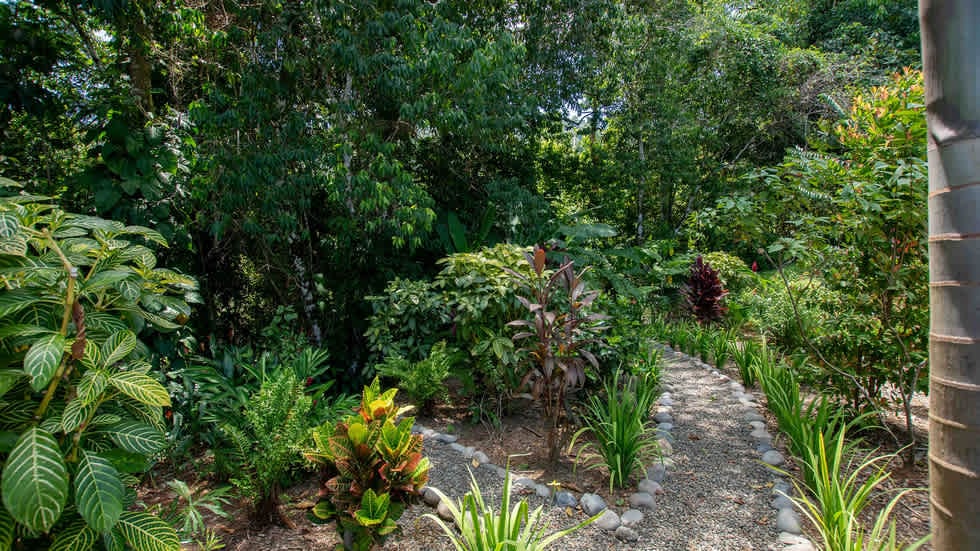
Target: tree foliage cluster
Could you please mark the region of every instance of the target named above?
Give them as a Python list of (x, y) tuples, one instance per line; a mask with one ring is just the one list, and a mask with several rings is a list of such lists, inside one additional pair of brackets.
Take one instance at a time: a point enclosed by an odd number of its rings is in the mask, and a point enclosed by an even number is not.
[[(497, 271), (501, 250), (483, 247), (544, 245), (598, 268), (585, 277), (606, 291), (596, 305), (670, 304), (697, 253), (730, 253), (724, 259), (784, 266), (795, 279), (767, 310), (771, 318), (814, 302), (814, 308), (783, 317), (787, 348), (804, 348), (803, 335), (835, 366), (861, 378), (866, 400), (887, 383), (914, 383), (923, 348), (923, 227), (917, 208), (924, 171), (916, 73), (900, 70), (918, 59), (915, 3), (851, 0), (618, 2), (606, 0), (324, 2), (264, 0), (246, 3), (18, 0), (1, 4), (0, 171), (35, 192), (56, 194), (75, 211), (152, 228), (171, 244), (161, 259), (199, 278), (204, 304), (193, 329), (213, 342), (238, 345), (265, 339), (264, 327), (331, 349), (331, 378), (349, 378), (337, 388), (356, 389), (374, 361), (396, 350), (413, 363), (425, 359), (435, 341), (448, 339), (482, 366), (475, 372), (490, 386), (508, 386), (519, 356), (504, 327), (520, 311), (513, 286)], [(726, 270), (748, 288), (730, 295), (730, 317), (746, 316), (763, 302), (739, 267)], [(849, 385), (831, 370), (821, 376), (834, 389)]]

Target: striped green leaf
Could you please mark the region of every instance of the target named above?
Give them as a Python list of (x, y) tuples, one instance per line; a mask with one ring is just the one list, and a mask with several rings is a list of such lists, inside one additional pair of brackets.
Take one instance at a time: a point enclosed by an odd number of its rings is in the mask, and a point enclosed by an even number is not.
[(99, 426), (112, 425), (121, 422), (121, 417), (117, 415), (113, 414), (98, 414), (90, 421), (90, 425), (95, 426)]
[(0, 328), (0, 338), (17, 337), (28, 337), (48, 333), (54, 333), (50, 330), (39, 326), (27, 324), (10, 324)]
[(93, 402), (83, 402), (80, 397), (76, 397), (69, 402), (61, 416), (60, 425), (61, 430), (66, 433), (72, 432), (79, 428), (85, 420), (89, 418), (93, 412), (95, 405)]
[(107, 532), (115, 525), (123, 511), (123, 502), (125, 491), (118, 472), (110, 462), (94, 453), (83, 450), (74, 481), (75, 491), (75, 501), (78, 511), (92, 529), (100, 533)]
[(0, 551), (9, 551), (12, 546), (14, 538), (15, 522), (13, 518), (7, 510), (2, 506), (0, 506)]
[(87, 551), (94, 547), (99, 535), (83, 522), (78, 521), (72, 524), (58, 534), (48, 551)]
[(26, 238), (21, 235), (13, 235), (15, 236), (0, 238), (0, 254), (4, 255), (19, 256), (26, 256), (28, 249), (28, 244)]
[(109, 380), (110, 384), (124, 394), (143, 404), (161, 406), (170, 406), (171, 402), (167, 391), (158, 381), (147, 375), (139, 372), (128, 371), (113, 373)]
[(126, 451), (139, 454), (151, 455), (160, 451), (165, 445), (165, 434), (154, 426), (138, 422), (125, 420), (114, 425), (107, 427), (105, 431), (119, 447)]
[(20, 221), (16, 216), (10, 213), (5, 212), (0, 214), (0, 238), (8, 238), (19, 234), (21, 230)]
[(140, 297), (142, 293), (142, 285), (140, 281), (129, 279), (118, 282), (116, 288), (125, 300), (135, 303)]
[(116, 528), (110, 532), (103, 534), (102, 541), (103, 541), (103, 545), (106, 551), (125, 551), (126, 544), (123, 535), (119, 532), (118, 523)]
[(82, 365), (87, 369), (86, 373), (99, 369), (102, 364), (102, 359), (99, 347), (90, 337), (85, 343), (85, 347), (83, 355), (80, 361)]
[(40, 297), (31, 289), (16, 289), (12, 290), (5, 290), (0, 293), (0, 319), (9, 316), (31, 306), (36, 302), (40, 301)]
[(23, 372), (16, 370), (0, 370), (0, 398), (8, 391), (15, 386), (20, 379), (25, 376)]
[(104, 366), (110, 366), (122, 360), (132, 352), (137, 347), (137, 340), (132, 331), (124, 330), (115, 333), (108, 338), (101, 348), (100, 353)]
[(140, 235), (148, 240), (158, 244), (164, 247), (168, 246), (166, 239), (158, 232), (149, 228), (141, 226), (132, 225), (126, 227), (124, 231), (128, 234)]
[(121, 517), (117, 527), (131, 547), (139, 551), (179, 551), (180, 547), (179, 539), (173, 527), (156, 516), (142, 512), (124, 512)]
[(69, 488), (67, 469), (57, 442), (50, 434), (36, 427), (24, 432), (11, 452), (4, 467), (0, 489), (4, 505), (16, 521), (34, 532), (47, 533), (61, 515), (67, 500)]
[(134, 277), (134, 272), (130, 269), (116, 269), (114, 270), (107, 270), (99, 272), (86, 282), (84, 286), (84, 292), (89, 293), (97, 293), (106, 290), (107, 288), (114, 287), (122, 281)]
[(77, 396), (83, 403), (88, 404), (96, 402), (108, 386), (110, 377), (109, 373), (101, 369), (90, 369), (83, 374), (77, 386)]
[(65, 338), (59, 334), (52, 334), (38, 338), (28, 351), (24, 359), (24, 370), (31, 378), (30, 385), (35, 390), (40, 390), (47, 386), (57, 370), (64, 352)]

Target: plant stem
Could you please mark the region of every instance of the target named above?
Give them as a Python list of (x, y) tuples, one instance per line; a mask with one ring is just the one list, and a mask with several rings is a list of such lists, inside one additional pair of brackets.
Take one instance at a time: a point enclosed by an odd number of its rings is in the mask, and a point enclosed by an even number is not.
[[(78, 275), (78, 269), (71, 264), (47, 229), (42, 233), (48, 241), (51, 247), (60, 258), (68, 275), (64, 312), (59, 333), (63, 336), (66, 336), (73, 306), (75, 301), (75, 286)], [(34, 416), (36, 422), (39, 422), (54, 396), (58, 386), (66, 370), (66, 361), (67, 357), (63, 352), (61, 361)]]

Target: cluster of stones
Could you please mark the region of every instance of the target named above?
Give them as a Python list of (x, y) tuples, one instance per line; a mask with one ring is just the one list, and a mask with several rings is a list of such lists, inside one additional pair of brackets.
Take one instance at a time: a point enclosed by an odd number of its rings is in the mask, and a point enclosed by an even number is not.
[[(720, 381), (729, 383), (733, 398), (739, 402), (747, 410), (742, 419), (756, 450), (761, 456), (761, 461), (769, 466), (777, 468), (785, 464), (785, 459), (781, 453), (772, 446), (772, 436), (767, 430), (764, 416), (757, 410), (761, 407), (752, 393), (747, 391), (741, 383), (733, 380), (713, 366), (693, 358), (688, 358), (692, 363), (707, 370)], [(772, 471), (772, 498), (771, 505), (776, 511), (775, 524), (779, 534), (778, 545), (770, 548), (785, 551), (814, 551), (814, 546), (807, 538), (803, 537), (799, 517), (791, 498), (792, 488), (787, 479), (776, 471)], [(670, 351), (670, 347), (665, 347), (665, 351)]]

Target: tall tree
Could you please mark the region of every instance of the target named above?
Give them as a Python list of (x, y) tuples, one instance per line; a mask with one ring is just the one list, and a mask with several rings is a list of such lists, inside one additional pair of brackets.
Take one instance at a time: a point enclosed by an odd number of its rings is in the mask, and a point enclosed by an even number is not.
[(930, 492), (933, 545), (937, 551), (980, 549), (980, 456), (980, 307), (980, 219), (975, 208), (980, 197), (980, 53), (980, 5), (970, 0), (921, 0), (919, 5), (929, 138), (929, 218), (931, 309), (930, 358), (931, 377), (930, 424)]

